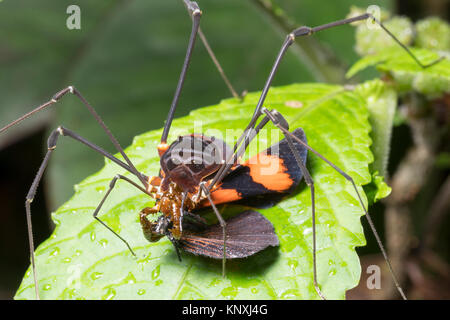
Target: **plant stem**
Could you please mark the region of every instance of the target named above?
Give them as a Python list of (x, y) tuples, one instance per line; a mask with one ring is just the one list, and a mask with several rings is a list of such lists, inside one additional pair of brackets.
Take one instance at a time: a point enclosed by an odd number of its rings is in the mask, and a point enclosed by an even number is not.
[[(425, 108), (420, 102), (417, 106), (413, 98), (405, 106), (408, 112), (408, 123), (411, 129), (413, 140), (413, 145), (409, 150), (399, 165), (397, 170), (391, 180), (392, 193), (386, 200), (387, 205), (385, 214), (386, 236), (387, 245), (393, 267), (400, 283), (405, 283), (406, 277), (407, 260), (413, 247), (413, 230), (411, 206), (416, 197), (428, 180), (429, 174), (433, 167), (435, 162), (435, 156), (439, 141), (438, 129), (434, 117), (427, 115), (416, 115), (416, 110)], [(389, 298), (395, 296), (395, 288), (392, 284), (391, 287), (386, 291)]]
[[(303, 37), (292, 46), (297, 56), (303, 65), (307, 67), (317, 81), (333, 83), (342, 83), (345, 78), (345, 68), (343, 64), (337, 56), (333, 52), (322, 45), (312, 37)], [(270, 18), (274, 26), (281, 34), (286, 35), (298, 27), (286, 13), (280, 7), (275, 4), (273, 0), (252, 0), (256, 7), (257, 7)]]

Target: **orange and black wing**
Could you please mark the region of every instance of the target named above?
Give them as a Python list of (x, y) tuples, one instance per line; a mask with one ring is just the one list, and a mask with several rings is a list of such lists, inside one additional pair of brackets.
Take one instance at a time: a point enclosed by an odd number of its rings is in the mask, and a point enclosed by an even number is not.
[[(273, 225), (266, 218), (256, 211), (245, 211), (227, 221), (226, 232), (226, 257), (227, 259), (248, 257), (261, 251), (270, 246), (278, 246), (279, 242), (274, 230)], [(223, 259), (223, 238), (222, 227), (218, 224), (209, 226), (200, 232), (190, 232), (186, 230), (179, 241), (179, 246), (184, 250), (193, 254), (205, 256), (212, 258), (219, 259)]]
[[(260, 153), (243, 163), (227, 175), (217, 189), (210, 193), (215, 204), (225, 203), (239, 200), (252, 198), (256, 200), (265, 196), (270, 195), (278, 196), (284, 194), (292, 192), (299, 184), (303, 176), (301, 171), (290, 148), (285, 138), (278, 143), (266, 150)], [(299, 142), (293, 141), (294, 145), (298, 152), (303, 162), (306, 163), (307, 153), (307, 149)], [(292, 132), (297, 137), (306, 143), (306, 137), (304, 132), (300, 127)], [(208, 200), (204, 200), (203, 206), (209, 206)]]

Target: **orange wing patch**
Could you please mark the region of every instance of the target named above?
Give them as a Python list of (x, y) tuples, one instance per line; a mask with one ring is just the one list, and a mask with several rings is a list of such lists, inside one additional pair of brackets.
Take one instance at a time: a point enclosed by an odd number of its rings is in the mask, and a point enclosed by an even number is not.
[[(220, 187), (212, 192), (211, 191), (211, 196), (212, 200), (216, 205), (219, 204), (236, 201), (242, 199), (242, 198), (239, 194), (236, 189), (221, 189)], [(210, 202), (207, 198), (200, 203), (200, 207), (206, 207), (210, 206)]]
[(274, 155), (258, 154), (246, 161), (243, 165), (249, 167), (250, 171), (250, 175), (254, 182), (258, 183), (270, 190), (281, 192), (288, 190), (293, 185), (293, 181), (287, 172), (287, 169), (284, 165), (284, 161), (279, 157)]
[[(225, 176), (221, 183), (212, 193), (212, 199), (215, 204), (237, 201), (238, 200), (248, 200), (251, 204), (253, 200), (258, 205), (265, 202), (272, 204), (279, 200), (283, 194), (293, 192), (303, 178), (303, 174), (297, 163), (297, 159), (292, 152), (287, 140), (283, 139), (279, 143), (274, 145), (270, 148), (252, 157), (240, 165), (236, 166), (232, 171)], [(307, 150), (302, 143), (295, 141), (293, 143), (302, 162), (306, 164)], [(292, 133), (306, 144), (306, 136), (301, 128), (297, 128)], [(201, 203), (200, 207), (205, 207), (210, 206), (209, 201), (207, 200)], [(273, 154), (275, 149), (276, 154)]]

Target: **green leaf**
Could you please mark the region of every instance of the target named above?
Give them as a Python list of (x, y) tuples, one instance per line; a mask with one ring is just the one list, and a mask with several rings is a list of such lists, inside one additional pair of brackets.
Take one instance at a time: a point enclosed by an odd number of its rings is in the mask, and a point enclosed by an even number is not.
[[(417, 64), (405, 51), (400, 48), (391, 48), (377, 54), (364, 57), (352, 66), (346, 75), (349, 78), (362, 70), (375, 65), (380, 72), (388, 74), (395, 80), (395, 89), (401, 92), (412, 90), (431, 96), (439, 96), (450, 91), (450, 60), (447, 58), (432, 66), (424, 69)], [(423, 64), (431, 63), (440, 57), (440, 54), (424, 49), (411, 48), (412, 51)]]
[(370, 164), (369, 168), (372, 173), (372, 180), (370, 184), (364, 186), (364, 190), (368, 199), (370, 205), (390, 195), (391, 189), (384, 181), (384, 177), (387, 173), (387, 166), (389, 158), (391, 137), (397, 103), (397, 95), (394, 89), (379, 79), (376, 79), (371, 81), (367, 81), (359, 85), (355, 88), (355, 92), (359, 93), (367, 102), (367, 106), (369, 113), (369, 120), (372, 130), (370, 135), (373, 141), (371, 148), (374, 158), (374, 162)]
[[(4, 1), (1, 6), (0, 15), (0, 35), (1, 41), (0, 68), (3, 75), (0, 79), (0, 95), (2, 99), (2, 107), (0, 111), (1, 126), (19, 117), (50, 98), (55, 93), (63, 87), (69, 85), (67, 78), (77, 63), (76, 57), (82, 58), (84, 51), (80, 48), (89, 49), (89, 36), (96, 33), (98, 24), (114, 7), (112, 1), (91, 2), (87, 1), (78, 2), (84, 13), (90, 12), (82, 17), (82, 32), (67, 30), (66, 23), (67, 16), (66, 9), (72, 2), (65, 0), (54, 2), (47, 0), (32, 3), (24, 0), (17, 1)], [(50, 112), (40, 112), (18, 126), (12, 128), (0, 135), (0, 147), (43, 127), (53, 120)]]
[[(92, 105), (120, 142), (128, 146), (135, 135), (161, 127), (167, 115), (183, 63), (192, 23), (181, 0), (171, 1), (102, 1), (80, 0), (75, 3), (81, 7), (81, 30), (70, 30), (66, 28), (67, 7), (75, 2), (68, 0), (43, 0), (31, 2), (27, 0), (3, 1), (0, 13), (0, 70), (4, 76), (0, 77), (0, 94), (1, 98), (0, 123), (1, 127), (48, 100), (59, 90), (73, 84)], [(203, 1), (200, 5), (203, 11), (201, 27), (230, 81), (238, 92), (261, 90), (284, 38), (263, 14), (247, 1), (229, 0), (224, 3), (216, 1)], [(76, 97), (68, 95), (48, 110), (39, 113), (0, 135), (0, 146), (46, 125), (49, 133), (58, 126), (63, 125), (109, 151), (113, 151), (113, 146), (106, 135)], [(59, 141), (59, 151), (53, 154), (46, 178), (50, 206), (56, 208), (70, 197), (76, 182), (101, 168), (102, 158), (94, 156), (86, 158), (86, 147), (67, 138)], [(210, 58), (202, 43), (197, 41), (177, 112), (177, 116), (187, 115), (195, 107), (213, 104), (230, 94)], [(299, 81), (314, 81), (314, 77), (290, 49), (273, 84), (287, 84)], [(345, 56), (353, 50), (349, 47), (340, 55)]]
[[(399, 45), (394, 41), (390, 35), (385, 32), (382, 28), (377, 25), (371, 25), (371, 28), (368, 28), (367, 23), (359, 23), (356, 32), (356, 44), (355, 49), (358, 54), (362, 56), (369, 55), (382, 52), (388, 48), (395, 47)], [(391, 31), (403, 44), (408, 45), (413, 41), (413, 25), (409, 18), (405, 17), (395, 17), (383, 23), (387, 29)]]
[(450, 168), (450, 152), (442, 152), (437, 155), (436, 163), (436, 167), (443, 170), (448, 169)]
[(435, 50), (439, 50), (450, 51), (450, 25), (445, 21), (437, 17), (430, 17), (419, 21), (416, 23), (416, 27), (417, 35), (415, 41), (415, 45), (418, 47)]
[[(131, 244), (138, 257), (134, 258), (122, 242), (92, 218), (92, 214), (115, 174), (120, 173), (131, 176), (107, 160), (105, 167), (76, 186), (76, 195), (53, 214), (56, 229), (50, 238), (36, 249), (36, 261), (42, 298), (53, 299), (318, 299), (313, 285), (312, 266), (312, 235), (310, 191), (303, 182), (295, 193), (274, 207), (260, 210), (273, 224), (280, 241), (280, 247), (264, 251), (248, 259), (227, 262), (227, 277), (221, 278), (221, 262), (182, 253), (183, 262), (179, 262), (170, 242), (165, 238), (156, 243), (148, 243), (143, 237), (137, 215), (143, 207), (152, 205), (152, 199), (126, 183), (119, 183), (100, 212), (100, 217)], [(367, 206), (367, 201), (361, 187), (372, 181), (369, 164), (373, 162), (367, 104), (362, 95), (339, 86), (319, 84), (298, 84), (270, 89), (265, 106), (278, 110), (287, 117), (292, 129), (299, 127), (304, 128), (310, 145), (327, 158), (353, 177)], [(355, 247), (365, 245), (365, 240), (360, 220), (363, 213), (351, 184), (318, 157), (309, 153), (307, 165), (315, 182), (316, 198), (318, 258), (318, 279), (325, 296), (330, 299), (343, 299), (346, 291), (359, 283), (361, 268)], [(195, 131), (217, 136), (221, 134), (230, 145), (234, 138), (231, 134), (224, 135), (227, 130), (234, 129), (242, 130), (248, 122), (260, 93), (250, 93), (243, 102), (232, 99), (224, 100), (220, 104), (191, 112), (189, 116), (174, 120), (169, 142), (179, 135)], [(162, 130), (140, 134), (126, 151), (139, 170), (149, 175), (156, 175), (160, 166), (156, 150)], [(28, 269), (15, 299), (33, 299), (34, 295), (32, 275)], [(270, 130), (267, 135), (261, 134), (258, 139), (258, 146), (261, 150), (283, 137), (270, 135), (279, 132)], [(244, 208), (228, 205), (220, 209), (235, 212)], [(256, 153), (255, 142), (250, 148), (252, 154)]]
[(377, 80), (368, 81), (357, 86), (355, 91), (361, 94), (367, 102), (367, 106), (369, 113), (369, 121), (372, 128), (371, 139), (372, 137), (373, 143), (371, 149), (374, 155), (374, 161), (370, 166), (371, 172), (379, 172), (382, 176), (386, 175), (387, 166), (389, 158), (390, 145), (392, 130), (397, 103), (397, 95), (394, 89), (386, 85), (383, 81), (376, 79)]
[[(68, 0), (38, 0), (11, 0), (3, 1), (0, 13), (0, 70), (5, 76), (0, 78), (0, 93), (2, 105), (0, 109), (0, 127), (19, 117), (50, 98), (57, 91), (68, 85), (76, 86), (96, 109), (118, 140), (124, 145), (129, 145), (135, 135), (161, 127), (166, 117), (180, 72), (192, 24), (181, 1), (102, 1), (76, 0), (81, 9), (81, 30), (66, 29), (67, 7), (75, 2)], [(199, 1), (202, 12), (201, 27), (230, 81), (238, 92), (261, 90), (286, 34), (278, 29), (250, 0)], [(49, 132), (59, 125), (63, 125), (109, 151), (113, 150), (112, 144), (76, 98), (67, 96), (53, 107), (30, 118), (0, 135), (0, 147), (45, 125)], [(59, 149), (52, 158), (46, 176), (47, 202), (51, 208), (56, 208), (72, 195), (73, 184), (102, 167), (102, 160), (94, 156), (87, 159), (84, 146), (62, 138)], [(210, 59), (202, 43), (198, 40), (176, 116), (184, 116), (195, 107), (213, 104), (230, 95), (220, 76)], [(321, 3), (315, 0), (292, 1), (276, 0), (295, 23), (313, 26), (344, 18), (354, 0), (329, 1), (327, 12), (323, 12)], [(313, 38), (322, 42), (339, 59), (350, 65), (358, 58), (353, 49), (353, 28), (346, 26), (318, 33)], [(295, 46), (287, 51), (273, 84), (275, 85), (317, 80), (305, 60), (299, 59), (298, 50)], [(393, 0), (378, 0), (377, 5), (393, 8)], [(373, 0), (359, 0), (361, 6), (369, 6)]]
[(372, 180), (370, 184), (364, 186), (364, 190), (368, 199), (369, 205), (370, 205), (386, 197), (390, 194), (392, 189), (385, 183), (384, 178), (384, 177), (379, 175), (378, 171), (374, 171), (372, 175)]

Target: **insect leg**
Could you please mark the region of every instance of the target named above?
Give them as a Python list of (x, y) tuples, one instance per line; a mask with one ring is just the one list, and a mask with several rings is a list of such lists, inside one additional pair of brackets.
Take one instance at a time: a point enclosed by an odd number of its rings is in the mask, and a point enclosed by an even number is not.
[[(347, 180), (351, 183), (356, 193), (361, 206), (370, 226), (371, 230), (375, 237), (380, 250), (382, 253), (389, 269), (393, 280), (397, 289), (404, 300), (408, 300), (407, 299), (396, 277), (394, 272), (389, 258), (371, 218), (354, 181), (353, 178), (346, 173), (318, 152), (312, 148), (305, 142), (300, 139), (291, 133), (286, 125), (287, 123), (283, 116), (279, 112), (275, 110), (270, 111), (264, 108), (263, 107), (263, 112), (268, 116), (275, 126), (276, 126), (282, 131), (286, 138), (288, 142), (291, 146), (292, 141), (289, 143), (290, 139), (291, 138), (297, 141), (324, 161), (329, 165)], [(291, 148), (292, 152), (294, 152), (295, 157), (301, 160), (297, 153), (296, 155), (296, 150), (291, 147)]]

